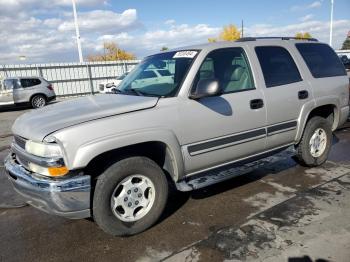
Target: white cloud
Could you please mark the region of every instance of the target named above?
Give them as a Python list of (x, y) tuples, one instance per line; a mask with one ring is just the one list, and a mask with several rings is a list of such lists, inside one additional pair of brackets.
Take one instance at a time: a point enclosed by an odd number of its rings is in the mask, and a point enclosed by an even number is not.
[(217, 27), (212, 27), (205, 24), (192, 25), (184, 24), (176, 25), (175, 22), (167, 25), (170, 27), (168, 29), (149, 31), (136, 35), (132, 35), (128, 33), (122, 33), (114, 35), (103, 35), (97, 39), (97, 51), (101, 50), (104, 42), (109, 41), (114, 41), (121, 47), (135, 53), (139, 56), (142, 56), (157, 52), (164, 46), (171, 48), (201, 43), (205, 43), (209, 37), (214, 37), (218, 35), (221, 29)]
[[(139, 24), (137, 20), (137, 13), (135, 9), (128, 9), (121, 13), (121, 14), (106, 10), (97, 10), (86, 12), (80, 13), (78, 14), (79, 28), (82, 30), (90, 31), (91, 32), (95, 31), (100, 33), (111, 32), (119, 32), (133, 28), (137, 27)], [(72, 31), (75, 29), (73, 20), (62, 22), (58, 27), (58, 31)]]
[(310, 4), (302, 5), (296, 5), (291, 7), (290, 10), (293, 11), (303, 11), (307, 10), (321, 7), (322, 3), (322, 1), (315, 1)]
[(319, 1), (316, 1), (307, 6), (309, 9), (312, 8), (317, 8), (321, 6), (323, 4)]
[(303, 22), (311, 20), (314, 16), (313, 14), (308, 14), (304, 16), (299, 18), (300, 19), (298, 20)]
[[(19, 63), (19, 55), (25, 55), (29, 63), (44, 62), (64, 62), (77, 61), (75, 33), (71, 9), (71, 0), (53, 0), (49, 1), (29, 0), (0, 0), (0, 38), (6, 41), (0, 41), (0, 51), (1, 63)], [(222, 28), (205, 24), (178, 24), (174, 19), (169, 19), (158, 25), (157, 29), (146, 29), (138, 19), (138, 12), (134, 9), (129, 9), (119, 13), (109, 10), (100, 10), (101, 5), (108, 5), (108, 2), (101, 0), (77, 0), (78, 5), (95, 5), (98, 10), (92, 10), (91, 8), (79, 9), (85, 11), (78, 13), (82, 39), (83, 52), (84, 56), (101, 51), (103, 42), (114, 41), (122, 48), (134, 53), (140, 58), (144, 56), (158, 51), (164, 46), (171, 48), (201, 43), (206, 43), (208, 38), (217, 37)], [(303, 23), (297, 22), (288, 25), (256, 24), (245, 28), (245, 35), (250, 36), (293, 36), (298, 32), (310, 32), (312, 36), (328, 43), (329, 31), (329, 21), (315, 21), (312, 14), (308, 14), (298, 19)], [(334, 47), (339, 48), (349, 29), (350, 20), (334, 20)], [(317, 1), (304, 6), (310, 8), (317, 8)], [(5, 5), (16, 12), (1, 9)], [(55, 7), (48, 8), (49, 4)], [(46, 15), (44, 16), (37, 15), (38, 13)], [(41, 4), (43, 9), (38, 8)]]
[[(247, 35), (254, 36), (294, 36), (298, 32), (309, 32), (314, 37), (318, 39), (323, 42), (328, 42), (329, 38), (329, 22), (313, 20), (311, 21), (307, 21), (302, 23), (292, 24), (284, 26), (275, 26), (267, 24), (257, 25), (252, 26), (247, 28), (246, 31)], [(343, 19), (345, 20), (335, 20), (333, 23), (333, 44), (335, 48), (339, 48), (341, 44), (344, 40), (348, 31), (348, 27), (350, 23), (350, 20)]]
[(172, 25), (176, 23), (177, 22), (173, 19), (168, 19), (170, 20), (167, 20), (163, 23), (167, 25)]

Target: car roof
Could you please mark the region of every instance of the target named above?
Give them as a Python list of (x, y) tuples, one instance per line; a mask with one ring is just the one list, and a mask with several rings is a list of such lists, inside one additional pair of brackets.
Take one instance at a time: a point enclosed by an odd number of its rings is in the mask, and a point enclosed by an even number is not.
[(8, 77), (4, 78), (4, 80), (17, 79), (39, 79), (47, 81), (42, 77), (34, 76), (20, 76), (18, 77), (14, 76), (12, 77)]
[(284, 43), (288, 41), (292, 41), (296, 43), (321, 43), (316, 40), (317, 39), (310, 38), (312, 39), (298, 39), (290, 37), (281, 38), (279, 37), (262, 38), (246, 37), (248, 38), (244, 38), (237, 40), (239, 41), (221, 41), (210, 43), (206, 43), (194, 45), (187, 46), (176, 48), (169, 50), (169, 52), (173, 51), (188, 50), (211, 50), (220, 48), (231, 47), (237, 47), (245, 45), (256, 45), (256, 43), (258, 43), (264, 45), (269, 44), (274, 45)]

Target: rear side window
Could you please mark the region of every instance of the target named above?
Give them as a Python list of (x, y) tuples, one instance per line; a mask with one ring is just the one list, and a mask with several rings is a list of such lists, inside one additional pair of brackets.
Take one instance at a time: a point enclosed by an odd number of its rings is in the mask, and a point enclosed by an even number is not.
[(302, 56), (306, 63), (310, 71), (314, 78), (320, 78), (338, 76), (346, 75), (344, 67), (340, 60), (334, 51), (327, 44), (322, 44), (298, 43), (300, 44), (296, 44), (296, 47)]
[(38, 79), (20, 79), (21, 85), (24, 88), (34, 86), (41, 84), (41, 81)]
[(292, 83), (302, 81), (300, 74), (296, 65), (293, 59), (290, 54), (285, 48), (277, 46), (260, 46), (255, 48), (255, 50), (264, 76), (266, 87), (271, 87), (289, 84)]

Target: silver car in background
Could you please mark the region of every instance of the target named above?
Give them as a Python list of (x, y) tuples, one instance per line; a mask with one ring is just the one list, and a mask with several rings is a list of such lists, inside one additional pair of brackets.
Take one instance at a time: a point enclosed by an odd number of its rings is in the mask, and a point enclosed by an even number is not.
[(49, 102), (56, 99), (56, 95), (53, 88), (52, 84), (43, 78), (41, 77), (10, 77), (3, 80), (0, 85), (0, 106), (11, 105), (16, 105), (21, 104), (28, 103), (34, 108), (40, 108), (44, 106)]

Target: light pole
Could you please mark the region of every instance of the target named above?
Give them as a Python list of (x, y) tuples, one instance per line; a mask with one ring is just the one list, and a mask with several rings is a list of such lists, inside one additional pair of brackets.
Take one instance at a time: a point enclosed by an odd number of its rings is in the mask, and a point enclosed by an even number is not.
[(331, 9), (330, 24), (330, 31), (329, 40), (329, 44), (332, 48), (332, 44), (333, 28), (333, 12), (334, 4), (334, 0), (331, 0)]
[(80, 36), (78, 21), (77, 15), (76, 8), (75, 0), (72, 0), (73, 11), (74, 19), (76, 34), (77, 44), (79, 56), (79, 59), (80, 63), (83, 63), (83, 58), (81, 45)]

